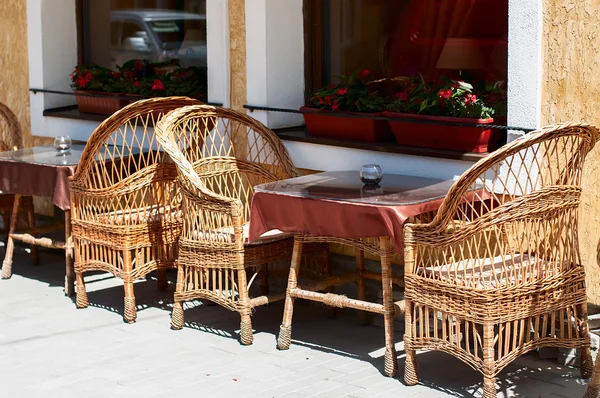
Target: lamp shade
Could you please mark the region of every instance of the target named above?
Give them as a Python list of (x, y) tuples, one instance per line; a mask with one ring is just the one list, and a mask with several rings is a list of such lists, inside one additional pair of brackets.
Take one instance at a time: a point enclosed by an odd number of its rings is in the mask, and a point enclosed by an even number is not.
[(484, 69), (485, 65), (484, 58), (478, 43), (476, 39), (464, 38), (448, 38), (445, 43), (437, 63), (436, 67), (440, 69), (469, 70), (467, 69)]

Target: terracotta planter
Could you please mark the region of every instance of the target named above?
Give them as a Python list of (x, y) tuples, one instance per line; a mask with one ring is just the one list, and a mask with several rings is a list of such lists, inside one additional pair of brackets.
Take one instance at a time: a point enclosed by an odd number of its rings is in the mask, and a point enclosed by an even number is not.
[(301, 107), (300, 110), (304, 112), (304, 117), (306, 129), (310, 136), (332, 138), (336, 139), (369, 142), (383, 141), (391, 138), (391, 132), (387, 120), (377, 120), (366, 117), (357, 118), (350, 116), (354, 114), (364, 116), (381, 116), (381, 113), (350, 113), (326, 111), (308, 107)]
[(478, 124), (494, 124), (494, 118), (482, 119), (460, 118), (399, 113), (391, 112), (384, 112), (384, 116), (436, 122), (450, 122), (467, 124), (463, 126), (457, 126), (406, 121), (388, 121), (398, 144), (403, 145), (453, 150), (458, 151), (479, 153), (492, 151), (498, 148), (501, 134), (499, 130), (484, 127), (468, 126)]
[(84, 94), (91, 94), (100, 95), (97, 97), (83, 96), (77, 95), (76, 98), (78, 107), (80, 112), (97, 114), (110, 115), (128, 104), (130, 102), (125, 99), (119, 99), (125, 94), (117, 93), (107, 93), (88, 90), (76, 90), (75, 93)]

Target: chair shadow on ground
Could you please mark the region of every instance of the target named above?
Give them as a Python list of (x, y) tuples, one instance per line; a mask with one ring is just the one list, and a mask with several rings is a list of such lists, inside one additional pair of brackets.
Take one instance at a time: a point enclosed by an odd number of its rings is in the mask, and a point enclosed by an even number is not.
[[(359, 325), (355, 310), (339, 310), (336, 317), (328, 319), (323, 305), (296, 299), (293, 322), (292, 345), (351, 358), (370, 364), (384, 377), (384, 333), (381, 319), (368, 327)], [(419, 385), (446, 394), (462, 398), (479, 397), (481, 393), (482, 375), (452, 356), (439, 352), (420, 352), (417, 357)], [(537, 398), (540, 394), (532, 394), (531, 386), (538, 380), (548, 380), (543, 373), (552, 369), (560, 371), (560, 366), (550, 360), (541, 362), (535, 355), (530, 353), (505, 368), (497, 378), (498, 396), (505, 396), (510, 388), (511, 396)], [(239, 314), (215, 305), (208, 305), (198, 300), (186, 303), (184, 327), (239, 341)], [(39, 281), (54, 287), (64, 287), (64, 258), (60, 251), (40, 250), (40, 265), (31, 265), (25, 247), (17, 245), (15, 249), (13, 274)], [(90, 272), (85, 274), (90, 306), (105, 309), (122, 317), (124, 295), (122, 283), (109, 274), (101, 272)], [(139, 322), (144, 320), (144, 309), (155, 308), (164, 311), (164, 328), (170, 328), (170, 314), (172, 310), (176, 271), (168, 271), (169, 286), (166, 292), (158, 291), (155, 274), (151, 274), (148, 280), (135, 282), (135, 291)], [(283, 312), (283, 301), (256, 308), (252, 318), (255, 336), (267, 334), (272, 343), (272, 349), (276, 351), (276, 340)], [(576, 394), (564, 396), (583, 396), (586, 381), (579, 380), (579, 370), (563, 367), (563, 381)], [(402, 321), (396, 321), (396, 339), (398, 350), (398, 373), (396, 381), (403, 383), (405, 361), (401, 343), (404, 330)], [(75, 311), (75, 296), (72, 304)]]

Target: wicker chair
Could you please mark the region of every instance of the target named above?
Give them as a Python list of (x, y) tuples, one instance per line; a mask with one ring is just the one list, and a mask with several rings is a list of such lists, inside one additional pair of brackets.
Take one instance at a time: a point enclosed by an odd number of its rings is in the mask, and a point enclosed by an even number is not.
[[(22, 148), (22, 135), (20, 125), (16, 116), (6, 105), (0, 102), (0, 151), (9, 151)], [(11, 213), (13, 209), (15, 196), (12, 194), (0, 194), (0, 212), (3, 218), (3, 234), (8, 234)], [(33, 198), (30, 196), (22, 196), (19, 205), (19, 215), (23, 215), (27, 217), (28, 226), (31, 228), (35, 227), (35, 219), (33, 203)], [(31, 246), (31, 263), (36, 265), (39, 261), (37, 246)], [(4, 269), (3, 278), (9, 278), (12, 273), (9, 266), (8, 269)]]
[(77, 291), (76, 306), (83, 309), (89, 305), (83, 275), (86, 271), (99, 270), (109, 272), (123, 280), (125, 292), (124, 307), (124, 320), (130, 323), (135, 321), (137, 316), (133, 285), (134, 280), (141, 278), (154, 270), (158, 271), (159, 289), (163, 290), (167, 288), (166, 270), (174, 265), (176, 246), (181, 227), (181, 217), (178, 211), (180, 201), (176, 181), (176, 171), (173, 164), (163, 162), (165, 155), (156, 140), (152, 128), (159, 117), (174, 109), (200, 102), (186, 97), (169, 97), (142, 100), (129, 105), (118, 111), (100, 124), (92, 134), (85, 148), (75, 175), (70, 180), (72, 219), (72, 232), (75, 256), (74, 268), (76, 276)]
[[(247, 243), (250, 206), (254, 185), (297, 176), (299, 172), (293, 165), (285, 148), (275, 134), (255, 119), (233, 110), (206, 106), (190, 106), (173, 111), (160, 122), (156, 129), (157, 139), (177, 166), (182, 197), (183, 231), (179, 244), (178, 271), (172, 318), (172, 329), (181, 329), (184, 324), (184, 300), (201, 299), (216, 303), (241, 315), (241, 343), (247, 345), (253, 342), (251, 314), (254, 307), (285, 298), (285, 292), (268, 296), (267, 276), (273, 276), (277, 273), (287, 278), (294, 240), (290, 234), (275, 233), (252, 243)], [(258, 275), (260, 283), (259, 297), (250, 299), (249, 288)], [(253, 274), (248, 282), (247, 269)]]
[(432, 222), (427, 224), (407, 224), (404, 229), (406, 322), (404, 342), (406, 353), (405, 381), (409, 385), (417, 384), (416, 349), (440, 350), (453, 355), (483, 374), (483, 398), (496, 397), (495, 376), (510, 362), (524, 353), (543, 346), (572, 347), (581, 349), (581, 374), (588, 378), (592, 371), (584, 272), (578, 249), (577, 224), (581, 190), (580, 183), (584, 159), (600, 137), (599, 129), (585, 125), (563, 125), (545, 128), (516, 140), (478, 162), (455, 183)]

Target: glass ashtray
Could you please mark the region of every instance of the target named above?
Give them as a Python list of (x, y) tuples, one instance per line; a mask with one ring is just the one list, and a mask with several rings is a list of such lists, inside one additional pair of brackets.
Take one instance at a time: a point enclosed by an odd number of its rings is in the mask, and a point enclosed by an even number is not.
[(57, 151), (63, 152), (67, 152), (71, 147), (72, 142), (69, 136), (65, 135), (66, 136), (57, 136), (54, 141), (54, 146)]
[(382, 180), (383, 174), (380, 166), (376, 164), (368, 164), (362, 166), (360, 172), (360, 178), (362, 182), (366, 185), (377, 185)]

